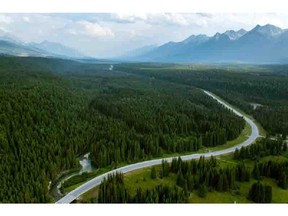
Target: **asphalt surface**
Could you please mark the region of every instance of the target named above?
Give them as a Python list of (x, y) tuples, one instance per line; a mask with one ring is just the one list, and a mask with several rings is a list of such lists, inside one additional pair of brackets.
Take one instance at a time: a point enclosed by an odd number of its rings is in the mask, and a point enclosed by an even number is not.
[[(57, 203), (70, 203), (86, 192), (99, 185), (103, 180), (106, 177), (110, 174), (117, 172), (125, 173), (144, 168), (152, 166), (161, 164), (163, 159), (170, 163), (174, 157), (167, 157), (169, 158), (164, 158), (151, 160), (137, 163), (118, 168), (96, 177), (87, 182), (73, 190), (56, 202)], [(234, 152), (238, 147), (238, 149), (243, 146), (247, 146), (253, 143), (259, 136), (259, 131), (257, 127), (254, 122), (250, 119), (244, 116), (239, 112), (220, 99), (217, 98), (212, 94), (210, 92), (204, 91), (205, 93), (213, 98), (227, 108), (233, 111), (237, 115), (243, 117), (247, 123), (251, 126), (252, 132), (248, 139), (241, 143), (232, 147), (225, 149), (217, 151), (205, 153), (196, 153), (189, 155), (181, 156), (181, 159), (184, 160), (198, 159), (202, 156), (208, 157), (213, 156), (217, 156), (226, 154)]]

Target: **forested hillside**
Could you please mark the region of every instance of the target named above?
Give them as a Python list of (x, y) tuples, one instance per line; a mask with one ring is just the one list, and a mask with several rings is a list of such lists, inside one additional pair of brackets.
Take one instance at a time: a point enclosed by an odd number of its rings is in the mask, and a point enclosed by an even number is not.
[(140, 75), (168, 81), (178, 83), (194, 86), (208, 90), (220, 96), (224, 99), (237, 107), (241, 108), (245, 112), (252, 115), (264, 128), (268, 133), (273, 135), (280, 134), (284, 137), (288, 134), (288, 90), (287, 86), (288, 80), (288, 65), (282, 65), (253, 66), (245, 65), (220, 65), (200, 66), (202, 65), (180, 66), (169, 64), (123, 64), (117, 65), (116, 69)]
[(137, 84), (145, 85), (141, 89), (125, 88), (118, 89), (112, 88), (106, 90), (98, 97), (92, 100), (89, 105), (92, 113), (94, 111), (96, 117), (98, 112), (116, 123), (105, 129), (102, 127), (94, 133), (94, 144), (92, 148), (92, 157), (97, 156), (94, 160), (96, 166), (99, 167), (114, 163), (126, 161), (130, 162), (141, 159), (154, 156), (160, 156), (164, 153), (187, 152), (196, 151), (202, 146), (214, 146), (224, 144), (227, 140), (231, 140), (235, 138), (239, 135), (245, 124), (241, 118), (237, 117), (230, 112), (225, 111), (221, 106), (198, 90), (174, 85), (168, 85), (160, 81), (152, 80), (145, 84), (144, 79), (140, 81), (137, 77)]
[(244, 127), (244, 120), (236, 116), (200, 91), (194, 87), (129, 74), (124, 71), (109, 71), (109, 65), (93, 64), (86, 64), (56, 59), (0, 57), (0, 174), (0, 202), (48, 202), (52, 201), (49, 195), (49, 182), (54, 181), (61, 172), (79, 166), (76, 158), (90, 151), (94, 167), (114, 166), (121, 162), (128, 163), (159, 156), (165, 153), (186, 152), (196, 151), (203, 146), (214, 146), (223, 144), (228, 140), (236, 138)]

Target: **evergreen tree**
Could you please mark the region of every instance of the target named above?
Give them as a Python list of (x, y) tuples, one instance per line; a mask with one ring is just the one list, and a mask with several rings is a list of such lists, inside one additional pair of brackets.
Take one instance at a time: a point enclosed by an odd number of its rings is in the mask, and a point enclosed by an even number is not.
[(156, 179), (157, 177), (156, 169), (157, 168), (153, 167), (151, 169), (151, 174), (150, 175), (151, 179)]
[(263, 185), (262, 183), (258, 181), (258, 182), (253, 184), (249, 192), (248, 199), (249, 199), (257, 203), (271, 203), (272, 199), (272, 187), (267, 185)]
[(207, 194), (207, 189), (205, 185), (203, 184), (201, 184), (198, 190), (198, 196), (202, 198), (205, 198)]

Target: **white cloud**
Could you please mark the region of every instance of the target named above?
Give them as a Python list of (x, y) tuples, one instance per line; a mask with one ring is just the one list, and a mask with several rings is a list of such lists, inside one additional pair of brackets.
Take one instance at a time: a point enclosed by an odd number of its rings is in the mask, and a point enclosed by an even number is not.
[(3, 27), (0, 27), (0, 34), (3, 33), (10, 33), (10, 31)]
[(29, 23), (30, 22), (30, 18), (28, 16), (24, 16), (23, 19), (25, 22)]
[(195, 14), (167, 13), (156, 13), (152, 14), (146, 13), (148, 14), (109, 14), (111, 15), (105, 18), (109, 18), (106, 21), (114, 22), (119, 23), (137, 23), (141, 22), (152, 25), (170, 25), (181, 26), (196, 25), (200, 26), (205, 25), (207, 25), (206, 19), (210, 18), (208, 14)]
[(12, 18), (6, 15), (0, 15), (0, 23), (4, 24), (8, 24), (12, 23), (13, 19), (12, 21)]
[(73, 35), (85, 35), (91, 37), (114, 37), (114, 34), (110, 28), (101, 26), (97, 23), (87, 22), (89, 21), (81, 20), (83, 21), (78, 21), (74, 23), (70, 24), (70, 28), (68, 28), (68, 32)]
[(115, 14), (111, 14), (107, 17), (105, 18), (108, 18), (107, 21), (114, 21), (120, 23), (137, 23), (135, 22), (143, 21), (147, 20), (147, 14), (130, 14), (119, 13)]
[(148, 23), (153, 25), (154, 24), (161, 25), (165, 24), (166, 25), (174, 25), (185, 26), (189, 25), (189, 20), (186, 16), (182, 14), (177, 14), (165, 13), (163, 14), (150, 14), (148, 17), (147, 21)]

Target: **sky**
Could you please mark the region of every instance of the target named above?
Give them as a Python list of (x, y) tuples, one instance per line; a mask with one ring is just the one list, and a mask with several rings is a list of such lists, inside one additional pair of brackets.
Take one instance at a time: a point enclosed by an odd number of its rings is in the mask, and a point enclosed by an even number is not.
[(58, 14), (38, 14), (34, 13), (32, 14), (0, 14), (0, 35), (5, 34), (12, 35), (24, 42), (41, 42), (45, 40), (60, 43), (78, 50), (85, 55), (102, 58), (120, 56), (133, 50), (141, 47), (153, 45), (160, 45), (170, 41), (181, 41), (193, 34), (205, 34), (211, 36), (218, 32), (222, 33), (228, 30), (238, 30), (242, 28), (246, 30), (250, 30), (258, 24), (263, 25), (268, 24), (272, 24), (282, 28), (288, 28), (288, 14), (264, 13), (253, 14), (251, 13), (222, 14), (218, 13), (157, 13), (151, 14), (147, 13), (139, 14), (117, 14), (113, 13), (81, 14), (74, 13)]

